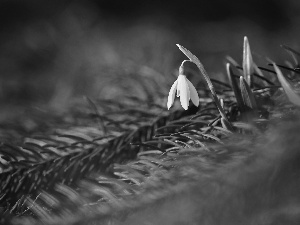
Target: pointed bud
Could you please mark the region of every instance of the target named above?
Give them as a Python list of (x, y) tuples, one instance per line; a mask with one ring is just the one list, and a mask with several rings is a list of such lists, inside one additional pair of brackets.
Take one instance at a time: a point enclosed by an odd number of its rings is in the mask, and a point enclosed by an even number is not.
[(251, 83), (252, 79), (251, 77), (254, 71), (253, 61), (250, 46), (248, 40), (248, 39), (245, 35), (244, 39), (243, 52), (243, 67), (244, 77), (248, 85), (251, 87)]

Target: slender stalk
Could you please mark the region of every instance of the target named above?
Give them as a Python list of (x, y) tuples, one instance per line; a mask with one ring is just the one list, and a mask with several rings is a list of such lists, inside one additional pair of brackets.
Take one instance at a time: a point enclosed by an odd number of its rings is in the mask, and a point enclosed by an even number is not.
[[(188, 50), (182, 46), (178, 44), (177, 45), (179, 48), (190, 60), (192, 62), (196, 65), (202, 74), (208, 85), (208, 87), (210, 90), (212, 94), (213, 99), (222, 117), (227, 123), (229, 125), (228, 128), (230, 131), (233, 131), (233, 128), (226, 115), (225, 112), (221, 106), (220, 102), (213, 85), (207, 73), (199, 59)], [(184, 64), (184, 61), (183, 62)]]

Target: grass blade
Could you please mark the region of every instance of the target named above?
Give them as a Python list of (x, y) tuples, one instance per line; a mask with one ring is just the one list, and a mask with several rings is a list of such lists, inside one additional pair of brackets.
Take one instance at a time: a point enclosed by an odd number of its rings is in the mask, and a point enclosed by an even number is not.
[(242, 98), (245, 105), (250, 108), (255, 110), (256, 108), (257, 110), (257, 106), (254, 95), (251, 90), (249, 86), (243, 77), (241, 75), (240, 80), (240, 85)]
[(281, 85), (285, 92), (290, 102), (298, 106), (300, 106), (300, 98), (294, 91), (290, 84), (283, 75), (281, 71), (275, 63), (273, 63), (273, 65), (277, 74), (278, 79), (281, 84)]
[(290, 47), (286, 45), (281, 45), (281, 47), (285, 49), (291, 56), (295, 63), (295, 65), (298, 65), (299, 64), (296, 56), (300, 57), (300, 53), (296, 51)]
[(241, 95), (240, 88), (239, 89), (238, 84), (236, 80), (230, 65), (228, 62), (226, 65), (226, 69), (229, 81), (231, 85), (233, 91), (235, 95), (237, 103), (239, 108), (242, 109), (244, 107), (243, 100)]

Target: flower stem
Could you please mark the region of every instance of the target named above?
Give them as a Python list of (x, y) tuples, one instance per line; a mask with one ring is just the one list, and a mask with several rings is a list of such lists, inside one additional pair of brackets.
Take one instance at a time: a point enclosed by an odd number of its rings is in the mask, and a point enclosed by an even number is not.
[[(189, 51), (189, 50), (178, 44), (177, 45), (179, 48), (190, 60), (187, 60), (193, 62), (198, 68), (202, 74), (208, 85), (208, 87), (210, 90), (212, 94), (213, 99), (223, 119), (224, 120), (226, 121), (228, 126), (227, 127), (228, 130), (233, 131), (233, 127), (232, 125), (227, 118), (227, 117), (224, 110), (221, 106), (219, 99), (216, 93), (213, 85), (204, 67), (198, 58)], [(186, 60), (184, 61), (182, 62), (181, 67), (183, 64)]]

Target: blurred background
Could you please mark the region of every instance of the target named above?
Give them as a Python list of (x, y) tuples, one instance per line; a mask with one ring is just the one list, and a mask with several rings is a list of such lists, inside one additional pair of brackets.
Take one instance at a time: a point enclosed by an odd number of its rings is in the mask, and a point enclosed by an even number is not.
[[(163, 76), (175, 75), (180, 63), (185, 57), (178, 49), (175, 44), (179, 43), (189, 49), (198, 56), (211, 76), (220, 77), (225, 77), (225, 58), (228, 54), (241, 64), (242, 59), (243, 36), (248, 36), (255, 60), (258, 65), (266, 66), (265, 56), (278, 61), (286, 59), (288, 55), (279, 45), (286, 44), (299, 50), (300, 4), (298, 0), (233, 0), (229, 1), (215, 0), (198, 0), (172, 1), (140, 0), (116, 1), (94, 0), (1, 0), (0, 5), (0, 105), (2, 109), (0, 115), (2, 120), (15, 113), (21, 111), (17, 108), (28, 107), (49, 106), (57, 110), (63, 109), (71, 98), (80, 98), (85, 95), (96, 97), (110, 95), (114, 95), (114, 85), (124, 73), (136, 73), (159, 74)], [(174, 82), (175, 76), (169, 82)]]

